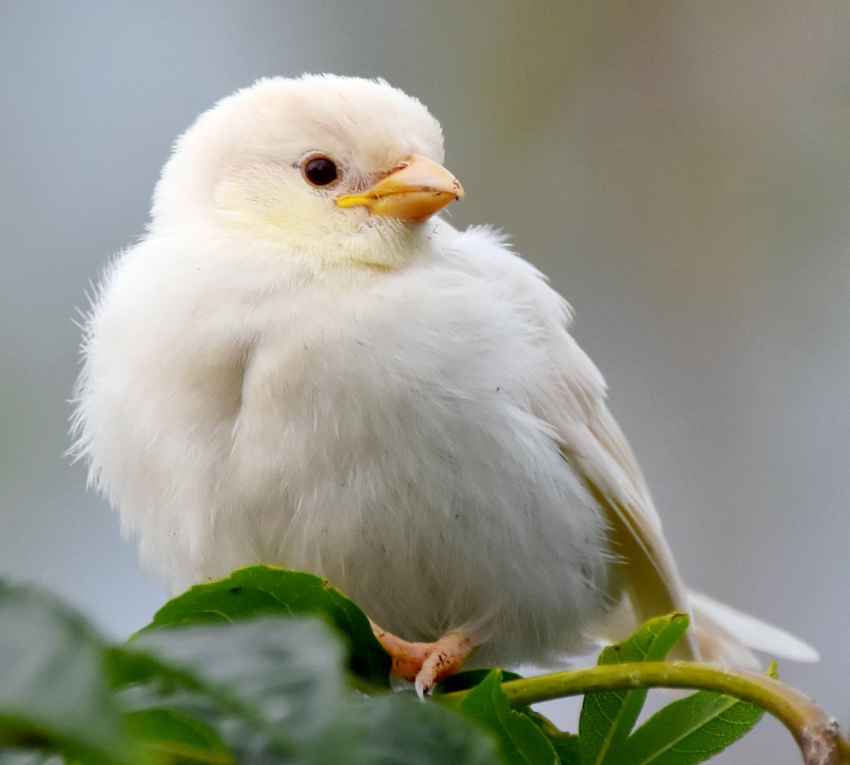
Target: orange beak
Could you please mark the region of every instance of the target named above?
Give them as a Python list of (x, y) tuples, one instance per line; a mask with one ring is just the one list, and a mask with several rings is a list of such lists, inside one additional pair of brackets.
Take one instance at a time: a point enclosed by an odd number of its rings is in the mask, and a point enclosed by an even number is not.
[(460, 184), (452, 174), (436, 162), (418, 155), (411, 155), (369, 189), (359, 194), (344, 195), (337, 200), (336, 205), (347, 208), (361, 205), (367, 207), (372, 214), (416, 222), (425, 220), (456, 199), (463, 197), (464, 192)]

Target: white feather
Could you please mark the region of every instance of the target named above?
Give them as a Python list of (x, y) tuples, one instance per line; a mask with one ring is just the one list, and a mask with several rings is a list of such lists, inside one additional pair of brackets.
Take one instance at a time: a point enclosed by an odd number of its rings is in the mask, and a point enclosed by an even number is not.
[(697, 623), (710, 625), (708, 629), (723, 630), (734, 640), (751, 649), (764, 652), (776, 657), (802, 662), (817, 662), (820, 658), (818, 652), (805, 642), (784, 630), (701, 594), (690, 592), (690, 604)]

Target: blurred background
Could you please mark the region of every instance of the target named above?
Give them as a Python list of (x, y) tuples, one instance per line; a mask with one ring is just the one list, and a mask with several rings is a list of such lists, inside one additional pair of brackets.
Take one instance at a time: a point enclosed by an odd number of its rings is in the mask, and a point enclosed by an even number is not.
[[(85, 470), (65, 457), (70, 398), (78, 368), (78, 310), (87, 308), (86, 292), (111, 254), (143, 234), (152, 189), (174, 138), (214, 101), (261, 76), (326, 71), (386, 79), (424, 101), (445, 127), (448, 166), (464, 184), (467, 199), (451, 208), (456, 226), (489, 222), (510, 233), (517, 250), (544, 270), (577, 310), (576, 335), (610, 381), (612, 407), (643, 463), (685, 578), (692, 586), (792, 630), (822, 650), (821, 665), (780, 667), (781, 675), (850, 723), (847, 649), (850, 515), (850, 4), (837, 1), (808, 4), (770, 0), (710, 2), (342, 2), (305, 3), (209, 0), (62, 3), (1, 0), (0, 16), (0, 577), (41, 583), (87, 613), (111, 636), (122, 637), (145, 623), (164, 600), (164, 593), (137, 568), (132, 545), (119, 539), (116, 520), (101, 499), (86, 490)], [(789, 736), (771, 720), (717, 763), (798, 763)]]

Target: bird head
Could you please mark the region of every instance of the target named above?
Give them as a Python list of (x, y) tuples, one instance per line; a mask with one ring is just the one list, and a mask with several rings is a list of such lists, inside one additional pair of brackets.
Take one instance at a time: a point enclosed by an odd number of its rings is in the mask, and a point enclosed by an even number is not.
[(242, 234), (276, 245), (289, 254), (329, 261), (391, 265), (408, 244), (421, 234), (424, 222), (464, 192), (458, 181), (443, 166), (442, 128), (421, 103), (383, 81), (325, 75), (306, 75), (298, 79), (266, 78), (224, 99), (202, 115), (179, 140), (158, 184), (154, 201), (152, 229), (178, 227)]

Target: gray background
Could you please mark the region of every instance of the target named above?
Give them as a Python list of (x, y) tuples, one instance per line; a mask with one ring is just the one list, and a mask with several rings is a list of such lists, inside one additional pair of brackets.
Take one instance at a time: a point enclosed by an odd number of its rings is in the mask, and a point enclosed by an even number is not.
[[(850, 5), (844, 2), (466, 2), (4, 2), (0, 5), (0, 576), (47, 585), (87, 613), (110, 635), (124, 636), (147, 621), (164, 594), (136, 568), (132, 546), (119, 540), (116, 521), (100, 499), (85, 490), (85, 470), (66, 459), (68, 403), (77, 369), (76, 309), (86, 307), (85, 290), (109, 256), (143, 232), (152, 188), (172, 140), (215, 100), (263, 75), (329, 71), (385, 78), (422, 99), (445, 126), (448, 165), (465, 186), (467, 198), (452, 208), (456, 224), (493, 223), (511, 233), (518, 250), (545, 270), (578, 311), (577, 336), (610, 380), (612, 405), (642, 461), (688, 583), (793, 630), (819, 646), (824, 660), (817, 666), (782, 665), (782, 677), (803, 688), (847, 723), (850, 716), (847, 649), (850, 516), (850, 400), (846, 392), (850, 366)], [(798, 763), (790, 737), (771, 721), (726, 757), (725, 762)]]

